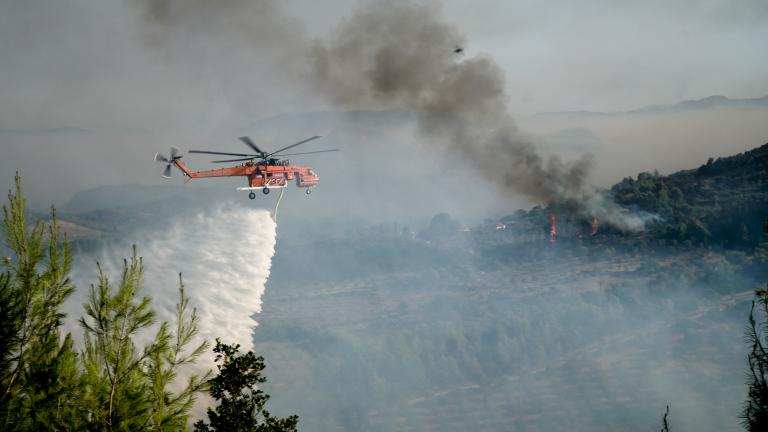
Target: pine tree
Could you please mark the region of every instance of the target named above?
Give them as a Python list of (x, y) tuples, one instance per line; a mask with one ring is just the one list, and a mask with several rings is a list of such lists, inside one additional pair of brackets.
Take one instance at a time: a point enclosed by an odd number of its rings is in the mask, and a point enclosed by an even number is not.
[[(751, 346), (751, 350), (748, 356), (748, 397), (741, 414), (742, 422), (748, 431), (763, 431), (768, 430), (768, 296), (768, 287), (756, 290), (757, 304), (753, 301), (749, 319), (749, 324), (746, 329), (746, 337)], [(755, 306), (762, 317), (759, 323), (755, 318)]]
[(83, 401), (90, 415), (89, 430), (139, 430), (150, 409), (149, 392), (141, 368), (142, 362), (148, 359), (158, 348), (152, 343), (142, 351), (138, 351), (133, 341), (136, 334), (154, 324), (155, 314), (150, 308), (150, 298), (137, 299), (140, 288), (143, 268), (135, 252), (130, 261), (125, 261), (122, 277), (116, 292), (112, 292), (112, 285), (100, 265), (97, 285), (92, 285), (88, 302), (84, 305), (87, 316), (80, 319), (80, 323), (85, 331), (83, 356), (85, 371), (86, 394)]
[[(78, 355), (70, 333), (62, 336), (60, 330), (64, 317), (62, 305), (75, 289), (68, 277), (73, 258), (66, 237), (61, 234), (54, 209), (49, 224), (39, 220), (30, 227), (27, 222), (20, 178), (16, 175), (16, 191), (9, 194), (9, 205), (4, 207), (4, 242), (12, 256), (2, 257), (0, 277), (0, 430), (29, 431), (45, 430), (76, 431), (89, 430), (174, 431), (187, 429), (190, 410), (198, 393), (217, 383), (209, 374), (191, 375), (180, 389), (171, 392), (171, 387), (178, 387), (179, 369), (193, 365), (209, 346), (205, 341), (194, 343), (198, 333), (197, 310), (191, 309), (179, 274), (179, 298), (174, 322), (160, 324), (151, 342), (137, 347), (137, 337), (147, 332), (156, 320), (149, 297), (140, 297), (144, 267), (134, 248), (131, 260), (126, 260), (118, 286), (114, 287), (100, 265), (98, 280), (91, 288), (81, 325), (84, 331), (84, 348)], [(220, 409), (232, 401), (239, 407), (250, 407), (251, 416), (243, 419), (243, 424), (257, 427), (235, 430), (296, 431), (296, 416), (285, 419), (272, 418), (263, 408), (268, 396), (254, 387), (262, 381), (263, 359), (251, 353), (239, 356), (236, 347), (217, 345), (220, 360), (225, 357), (224, 378), (218, 382), (224, 385), (233, 380), (242, 384), (239, 393), (224, 394)], [(213, 430), (224, 421), (212, 421)], [(228, 419), (224, 413), (218, 420)]]
[(662, 427), (661, 432), (670, 432), (668, 420), (669, 411), (669, 407), (667, 404), (666, 409), (666, 410), (663, 416), (662, 421)]
[(77, 388), (79, 376), (76, 366), (77, 357), (69, 334), (62, 340), (60, 330), (64, 316), (60, 307), (75, 289), (68, 278), (72, 257), (66, 235), (62, 237), (53, 208), (50, 224), (38, 219), (30, 228), (26, 220), (25, 200), (21, 190), (21, 180), (17, 173), (15, 180), (15, 191), (8, 194), (8, 206), (3, 206), (4, 242), (13, 255), (2, 259), (3, 272), (0, 278), (0, 318), (2, 322), (0, 333), (0, 430), (35, 430), (57, 428), (66, 430), (70, 426), (77, 427), (76, 416), (72, 392)]
[[(752, 348), (748, 356), (748, 397), (744, 404), (741, 416), (743, 425), (750, 431), (761, 431), (768, 430), (768, 283), (765, 289), (757, 289), (755, 293), (757, 300), (757, 308), (762, 317), (759, 323), (755, 318), (756, 302), (753, 300), (749, 318), (749, 323), (746, 329), (746, 338)], [(764, 226), (764, 239), (768, 234), (768, 218)]]
[(137, 335), (147, 330), (155, 321), (155, 312), (150, 308), (150, 297), (139, 297), (143, 276), (143, 264), (134, 247), (131, 259), (125, 261), (121, 281), (115, 291), (100, 265), (98, 285), (92, 285), (89, 301), (85, 306), (87, 316), (79, 320), (85, 331), (84, 347), (85, 380), (86, 388), (84, 401), (89, 417), (88, 428), (92, 430), (184, 430), (196, 394), (203, 390), (208, 375), (201, 377), (193, 374), (179, 393), (173, 393), (168, 389), (177, 376), (179, 368), (193, 363), (208, 346), (206, 342), (199, 343), (189, 354), (187, 348), (197, 334), (198, 317), (195, 310), (187, 317), (189, 300), (180, 284), (180, 301), (176, 308), (175, 330), (171, 331), (168, 323), (162, 322), (153, 340), (140, 349), (134, 342)]
[(179, 285), (180, 299), (176, 306), (175, 329), (173, 333), (169, 332), (167, 323), (163, 323), (155, 339), (156, 343), (163, 348), (156, 350), (149, 359), (146, 372), (152, 393), (152, 405), (150, 419), (148, 423), (153, 430), (177, 430), (184, 429), (188, 421), (188, 414), (194, 403), (196, 394), (205, 389), (207, 381), (210, 377), (210, 371), (203, 376), (191, 375), (187, 380), (186, 386), (179, 392), (175, 394), (170, 392), (168, 388), (177, 377), (179, 368), (193, 364), (210, 345), (204, 340), (188, 353), (186, 347), (191, 344), (198, 332), (198, 318), (195, 308), (188, 317), (189, 299), (185, 294), (181, 273), (179, 275)]
[(195, 423), (195, 432), (297, 432), (298, 416), (294, 415), (286, 418), (275, 418), (264, 408), (269, 396), (257, 387), (267, 381), (261, 373), (265, 366), (263, 357), (258, 357), (251, 351), (244, 354), (239, 354), (239, 345), (224, 345), (218, 339), (215, 348), (218, 375), (210, 380), (210, 395), (220, 403), (215, 409), (208, 408), (207, 412), (209, 424), (201, 420)]

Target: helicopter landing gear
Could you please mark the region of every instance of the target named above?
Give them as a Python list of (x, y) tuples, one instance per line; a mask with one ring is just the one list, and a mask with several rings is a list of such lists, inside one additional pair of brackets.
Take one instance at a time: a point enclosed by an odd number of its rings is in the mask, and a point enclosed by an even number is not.
[(306, 194), (309, 195), (312, 193), (311, 187), (310, 189), (309, 187), (306, 191)]
[(262, 190), (262, 191), (264, 195), (268, 195), (270, 193), (270, 189), (266, 187), (265, 186)]
[(251, 200), (252, 200), (256, 198), (256, 194), (252, 192), (250, 192), (248, 196)]

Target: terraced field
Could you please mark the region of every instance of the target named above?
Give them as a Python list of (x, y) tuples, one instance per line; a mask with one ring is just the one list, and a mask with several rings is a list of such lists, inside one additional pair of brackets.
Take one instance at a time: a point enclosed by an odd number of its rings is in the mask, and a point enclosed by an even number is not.
[[(386, 261), (366, 275), (311, 278), (312, 266), (307, 264), (288, 278), (280, 278), (298, 251), (290, 248), (278, 252), (255, 336), (257, 349), (267, 360), (268, 391), (274, 393), (273, 406), (278, 413), (299, 413), (305, 430), (499, 431), (578, 430), (657, 430), (665, 404), (670, 404), (675, 430), (740, 430), (737, 416), (744, 393), (743, 376), (745, 349), (741, 336), (751, 297), (750, 287), (726, 287), (724, 292), (675, 286), (644, 270), (650, 263), (629, 254), (599, 257), (562, 254), (542, 263), (509, 263), (503, 266), (446, 265), (442, 252), (433, 251), (434, 265), (394, 270)], [(676, 274), (675, 262), (704, 263), (723, 259), (721, 255), (691, 251), (678, 257), (661, 256), (652, 264)], [(324, 266), (333, 261), (334, 250), (325, 248)], [(452, 257), (459, 263), (469, 260), (459, 252)]]

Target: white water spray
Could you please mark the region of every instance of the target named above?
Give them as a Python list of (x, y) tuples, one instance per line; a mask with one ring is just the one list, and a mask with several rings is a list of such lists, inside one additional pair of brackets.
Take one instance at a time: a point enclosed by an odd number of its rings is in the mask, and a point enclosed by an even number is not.
[(200, 214), (177, 221), (165, 236), (148, 241), (146, 247), (140, 247), (140, 254), (144, 256), (146, 268), (145, 287), (147, 293), (151, 293), (160, 320), (171, 319), (174, 313), (174, 306), (178, 300), (177, 275), (180, 270), (183, 274), (185, 287), (200, 316), (200, 335), (212, 342), (218, 336), (226, 343), (238, 343), (246, 351), (252, 349), (252, 332), (256, 323), (252, 315), (261, 311), (261, 300), (269, 274), (276, 241), (276, 225), (267, 211), (242, 208), (217, 209), (210, 214)]
[[(178, 298), (178, 272), (182, 273), (186, 291), (200, 318), (200, 336), (213, 343), (217, 336), (225, 343), (239, 343), (243, 352), (253, 349), (252, 332), (257, 324), (252, 315), (261, 311), (261, 300), (269, 274), (276, 241), (276, 225), (268, 211), (236, 206), (228, 206), (196, 214), (180, 213), (167, 230), (152, 229), (134, 234), (107, 249), (105, 256), (80, 258), (73, 276), (78, 288), (73, 304), (68, 307), (69, 319), (73, 324), (83, 313), (81, 305), (85, 300), (89, 285), (96, 281), (96, 260), (100, 261), (112, 281), (117, 284), (124, 260), (130, 253), (130, 243), (136, 243), (139, 255), (144, 258), (145, 274), (141, 295), (150, 295), (158, 322), (167, 321), (172, 323)], [(212, 366), (205, 357), (201, 362), (206, 369)], [(75, 334), (81, 333), (80, 329), (73, 328)], [(146, 334), (147, 342), (152, 334)]]

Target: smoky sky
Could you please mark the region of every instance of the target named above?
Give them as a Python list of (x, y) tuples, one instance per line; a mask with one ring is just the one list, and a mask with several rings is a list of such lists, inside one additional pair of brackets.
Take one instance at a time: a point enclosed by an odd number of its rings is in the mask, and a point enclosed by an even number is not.
[[(20, 169), (35, 203), (61, 203), (78, 190), (107, 183), (158, 182), (157, 167), (145, 161), (171, 144), (185, 148), (226, 146), (240, 132), (252, 133), (255, 120), (280, 113), (324, 109), (409, 107), (423, 114), (417, 127), (434, 150), (455, 153), (458, 160), (473, 160), (459, 172), (477, 171), (486, 185), (516, 185), (538, 202), (552, 196), (576, 196), (583, 192), (590, 161), (569, 156), (570, 162), (542, 157), (507, 113), (539, 109), (600, 108), (615, 109), (719, 93), (740, 97), (760, 96), (767, 91), (764, 82), (753, 77), (763, 57), (756, 54), (766, 32), (759, 24), (766, 11), (762, 2), (747, 2), (734, 6), (719, 1), (655, 3), (642, 6), (596, 1), (579, 5), (481, 2), (471, 7), (461, 2), (325, 2), (167, 1), (57, 2), (33, 0), (0, 3), (0, 146), (2, 171), (10, 173), (1, 185), (8, 186), (13, 170)], [(392, 15), (403, 35), (383, 35), (388, 25), (357, 29), (368, 14), (368, 24), (377, 22), (377, 14)], [(352, 38), (369, 51), (339, 58), (337, 47)], [(649, 155), (642, 169), (652, 169), (654, 159), (668, 161), (663, 154)], [(430, 32), (409, 33), (416, 20), (423, 21)], [(466, 47), (465, 56), (453, 56), (455, 44)], [(414, 37), (405, 44), (392, 44), (405, 36)], [(596, 153), (595, 171), (605, 166)], [(514, 150), (513, 158), (493, 146)], [(403, 154), (400, 165), (416, 155)], [(283, 143), (302, 136), (284, 136)], [(696, 155), (696, 164), (707, 155)], [(351, 70), (339, 71), (340, 63)]]
[(589, 193), (585, 188), (592, 160), (586, 156), (572, 163), (563, 163), (556, 156), (544, 161), (531, 142), (519, 134), (509, 110), (503, 70), (490, 57), (480, 56), (463, 59), (453, 48), (465, 45), (465, 38), (455, 26), (448, 23), (437, 6), (388, 1), (372, 3), (358, 10), (327, 39), (316, 44), (313, 51), (313, 74), (320, 92), (336, 104), (346, 108), (373, 106), (377, 108), (396, 108), (416, 111), (420, 115), (419, 128), (426, 138), (445, 149), (460, 153), (469, 164), (474, 166), (489, 180), (499, 182), (503, 187), (547, 203), (571, 199), (580, 200), (583, 194)]
[[(360, 5), (325, 38), (312, 41), (303, 39), (300, 32), (287, 34), (278, 23), (285, 21), (271, 2), (265, 2), (249, 14), (244, 14), (245, 3), (236, 0), (214, 3), (193, 1), (147, 0), (143, 10), (149, 30), (162, 39), (199, 29), (205, 35), (211, 25), (210, 37), (217, 37), (223, 24), (230, 24), (224, 29), (248, 43), (262, 44), (266, 41), (279, 41), (289, 47), (299, 47), (286, 62), (281, 54), (277, 59), (284, 68), (294, 68), (296, 77), (304, 72), (310, 89), (335, 107), (347, 110), (364, 109), (390, 109), (414, 112), (418, 117), (418, 128), (424, 138), (442, 151), (455, 154), (482, 177), (510, 196), (521, 195), (545, 205), (565, 203), (586, 216), (596, 215), (613, 223), (627, 226), (610, 203), (600, 200), (587, 182), (592, 168), (592, 159), (589, 154), (565, 163), (557, 155), (544, 159), (531, 141), (519, 133), (510, 112), (504, 72), (490, 56), (463, 57), (455, 48), (465, 46), (466, 39), (457, 27), (447, 21), (439, 5), (435, 3), (424, 4), (398, 1), (380, 1)], [(266, 23), (261, 25), (238, 25), (242, 16)], [(281, 30), (275, 34), (270, 33), (270, 27)]]

